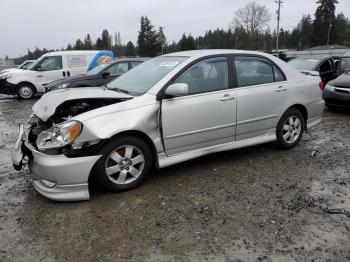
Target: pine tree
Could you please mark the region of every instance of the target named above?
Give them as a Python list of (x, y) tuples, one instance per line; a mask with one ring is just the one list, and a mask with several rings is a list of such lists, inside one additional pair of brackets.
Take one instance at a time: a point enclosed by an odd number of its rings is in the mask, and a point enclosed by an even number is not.
[(155, 56), (161, 53), (161, 45), (158, 38), (158, 34), (157, 33), (147, 16), (143, 17), (143, 15), (140, 20), (140, 29), (137, 42), (138, 44), (138, 51), (140, 56), (151, 57)]
[(162, 53), (161, 51), (162, 55), (165, 51), (166, 44), (167, 44), (165, 35), (163, 29), (163, 27), (161, 27), (159, 28), (158, 37), (158, 41), (161, 47), (161, 48)]
[(316, 10), (313, 28), (312, 41), (313, 45), (325, 45), (327, 42), (328, 32), (330, 28), (330, 40), (331, 42), (334, 36), (334, 30), (331, 28), (334, 27), (335, 17), (335, 11), (336, 7), (335, 6), (338, 2), (338, 0), (318, 0), (317, 3), (319, 5)]
[(100, 49), (106, 50), (110, 50), (112, 47), (112, 38), (107, 29), (104, 29), (101, 36), (102, 46), (102, 48)]
[(126, 49), (126, 56), (129, 57), (134, 57), (136, 54), (136, 50), (134, 45), (130, 40), (127, 44)]
[(87, 50), (91, 50), (93, 49), (93, 45), (90, 34), (87, 34), (86, 38), (85, 36), (84, 45), (84, 49)]
[(102, 40), (100, 39), (102, 38), (98, 38), (96, 41), (95, 48), (98, 50), (103, 50), (104, 49)]
[(181, 39), (178, 44), (178, 49), (181, 51), (191, 50), (195, 50), (196, 48), (196, 42), (194, 38), (190, 35), (187, 38), (186, 34), (183, 34)]
[(75, 50), (83, 50), (84, 49), (84, 45), (82, 41), (79, 39), (77, 39), (75, 44), (74, 47)]

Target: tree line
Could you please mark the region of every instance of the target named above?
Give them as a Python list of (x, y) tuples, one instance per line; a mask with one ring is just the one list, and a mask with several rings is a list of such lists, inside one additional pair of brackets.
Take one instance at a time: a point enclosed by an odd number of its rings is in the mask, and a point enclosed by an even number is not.
[[(152, 24), (149, 18), (145, 16), (140, 17), (140, 27), (136, 44), (129, 40), (126, 44), (121, 44), (120, 35), (114, 39), (107, 29), (103, 30), (102, 34), (94, 42), (88, 33), (84, 39), (77, 39), (74, 44), (69, 43), (66, 48), (60, 50), (111, 50), (119, 57), (132, 57), (136, 56), (153, 57), (161, 54), (179, 51), (198, 49), (233, 49), (258, 50), (270, 52), (274, 49), (277, 36), (276, 30), (271, 31), (268, 25), (271, 20), (271, 14), (265, 6), (252, 2), (241, 8), (236, 11), (232, 23), (228, 29), (223, 29), (209, 30), (202, 36), (194, 37), (190, 34), (184, 33), (179, 41), (168, 43), (163, 28), (156, 29)], [(301, 50), (320, 45), (326, 45), (329, 32), (329, 44), (337, 44), (350, 46), (350, 20), (342, 13), (335, 14), (337, 0), (317, 0), (318, 6), (314, 15), (314, 20), (310, 14), (304, 15), (298, 23), (293, 29), (287, 30), (281, 28), (279, 34), (279, 48)], [(18, 64), (27, 59), (36, 59), (45, 53), (59, 50), (49, 50), (36, 48), (34, 51), (28, 50), (27, 54), (15, 59), (15, 63)]]

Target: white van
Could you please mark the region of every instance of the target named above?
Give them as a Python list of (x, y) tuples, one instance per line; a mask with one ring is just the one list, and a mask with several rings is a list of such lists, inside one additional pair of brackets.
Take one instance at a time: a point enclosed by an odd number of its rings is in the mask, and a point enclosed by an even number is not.
[(37, 93), (45, 93), (45, 86), (52, 81), (71, 76), (83, 74), (100, 64), (111, 62), (114, 58), (113, 52), (109, 51), (60, 51), (58, 52), (53, 52), (45, 54), (37, 60), (35, 62), (28, 70), (16, 69), (0, 74), (0, 93), (10, 95), (17, 95), (23, 99), (28, 99), (33, 97)]

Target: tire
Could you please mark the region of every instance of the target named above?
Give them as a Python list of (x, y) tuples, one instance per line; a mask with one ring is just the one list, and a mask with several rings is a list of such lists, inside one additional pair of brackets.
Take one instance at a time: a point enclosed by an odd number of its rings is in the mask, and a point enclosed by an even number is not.
[(293, 147), (298, 144), (301, 139), (306, 128), (305, 124), (305, 120), (303, 114), (299, 110), (294, 108), (290, 108), (283, 114), (276, 128), (277, 144), (280, 148), (289, 149)]
[(21, 83), (23, 84), (19, 84), (17, 90), (17, 94), (20, 99), (30, 99), (34, 97), (36, 91), (34, 86), (28, 83)]
[(99, 153), (103, 155), (95, 165), (93, 173), (94, 179), (101, 187), (111, 192), (120, 192), (130, 190), (140, 185), (151, 171), (153, 164), (153, 159), (151, 150), (147, 144), (140, 138), (131, 136), (125, 136), (114, 139), (103, 147)]

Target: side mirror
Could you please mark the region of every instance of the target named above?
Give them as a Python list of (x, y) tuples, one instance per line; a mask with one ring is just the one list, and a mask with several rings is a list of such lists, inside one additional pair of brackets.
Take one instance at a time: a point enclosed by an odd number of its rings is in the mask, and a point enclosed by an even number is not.
[(35, 69), (38, 71), (42, 71), (42, 67), (40, 66), (39, 66)]
[(174, 84), (170, 84), (172, 85), (168, 86), (165, 92), (166, 95), (172, 97), (178, 97), (188, 95), (188, 85), (185, 83), (176, 83)]
[(102, 75), (103, 80), (104, 79), (108, 79), (110, 76), (111, 75), (110, 72), (103, 72)]

